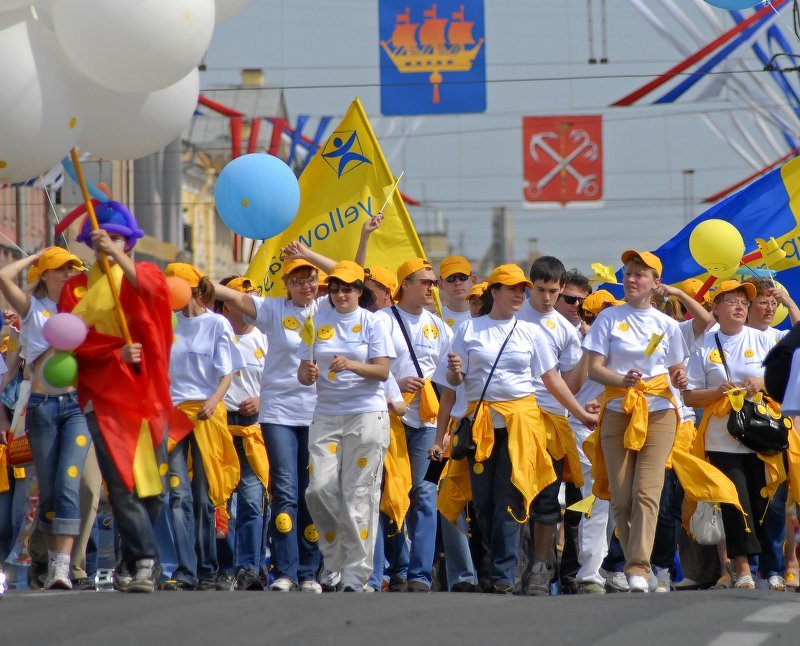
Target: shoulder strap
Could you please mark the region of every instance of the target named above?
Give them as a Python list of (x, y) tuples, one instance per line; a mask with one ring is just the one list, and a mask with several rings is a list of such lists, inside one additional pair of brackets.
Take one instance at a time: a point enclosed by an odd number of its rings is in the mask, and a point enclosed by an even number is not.
[(727, 380), (731, 382), (731, 377), (727, 363), (725, 358), (725, 354), (722, 348), (718, 333), (715, 333), (714, 336), (715, 340), (720, 356), (726, 375)]
[(511, 330), (505, 339), (500, 349), (488, 376), (479, 400), (475, 410), (477, 411), (483, 401), (493, 374), (501, 356), (517, 324), (516, 318)]
[(391, 308), (393, 314), (396, 318), (406, 343), (413, 363), (417, 372), (418, 377), (425, 379), (413, 348), (413, 346), (398, 309), (396, 305), (392, 305)]

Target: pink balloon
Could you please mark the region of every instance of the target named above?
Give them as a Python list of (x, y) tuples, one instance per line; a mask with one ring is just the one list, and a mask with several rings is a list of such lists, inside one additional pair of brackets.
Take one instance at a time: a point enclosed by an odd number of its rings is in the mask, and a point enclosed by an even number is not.
[(68, 351), (73, 350), (83, 343), (88, 333), (88, 329), (85, 323), (76, 315), (69, 313), (58, 313), (46, 321), (43, 327), (43, 332), (45, 339), (50, 345), (59, 350)]

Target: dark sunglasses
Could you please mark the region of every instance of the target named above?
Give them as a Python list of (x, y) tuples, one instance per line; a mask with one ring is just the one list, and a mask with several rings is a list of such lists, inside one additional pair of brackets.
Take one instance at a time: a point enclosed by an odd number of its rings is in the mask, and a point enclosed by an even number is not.
[(425, 286), (426, 287), (432, 287), (436, 285), (436, 281), (431, 279), (412, 279), (408, 280), (408, 279), (404, 282), (417, 282)]
[(329, 285), (328, 290), (328, 294), (336, 294), (341, 293), (346, 294), (350, 294), (356, 289), (351, 285), (345, 285), (341, 286), (337, 285)]
[(457, 273), (449, 276), (444, 280), (449, 283), (453, 283), (457, 281), (461, 282), (465, 282), (469, 280), (469, 276), (461, 273)]
[(574, 296), (570, 295), (561, 294), (560, 296), (567, 304), (572, 305), (576, 304), (581, 305), (585, 299), (585, 297)]

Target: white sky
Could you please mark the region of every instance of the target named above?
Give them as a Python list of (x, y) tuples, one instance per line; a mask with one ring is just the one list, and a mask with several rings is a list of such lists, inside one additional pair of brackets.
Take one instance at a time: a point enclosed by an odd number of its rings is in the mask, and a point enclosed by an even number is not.
[[(431, 206), (410, 210), (421, 233), (433, 223), (433, 209), (442, 209), (454, 245), (463, 237), (465, 255), (480, 258), (488, 247), (491, 206), (505, 205), (513, 217), (515, 258), (525, 258), (531, 238), (538, 238), (538, 251), (560, 257), (568, 267), (575, 266), (589, 273), (590, 262), (618, 265), (619, 252), (627, 248), (654, 249), (684, 226), (683, 169), (694, 169), (694, 215), (705, 210), (699, 200), (749, 175), (753, 169), (706, 127), (700, 115), (704, 111), (719, 111), (721, 124), (729, 124), (728, 115), (742, 106), (727, 90), (713, 103), (682, 102), (675, 105), (609, 109), (608, 105), (683, 59), (645, 21), (628, 0), (607, 0), (609, 65), (588, 65), (587, 0), (485, 0), (488, 110), (484, 114), (427, 117), (392, 165), (395, 176), (404, 170), (403, 191)], [(307, 130), (316, 129), (316, 116), (331, 115), (340, 119), (353, 97), (360, 97), (379, 137), (390, 125), (380, 114), (378, 0), (254, 0), (244, 12), (218, 27), (206, 59), (208, 70), (202, 77), (203, 86), (237, 82), (241, 67), (263, 67), (269, 85), (285, 86), (289, 112), (293, 121), (299, 113), (313, 115)], [(604, 114), (605, 198), (601, 208), (531, 210), (523, 207), (522, 116), (569, 114)], [(689, 38), (663, 9), (662, 0), (642, 0), (689, 46)], [(677, 1), (709, 41), (715, 36), (691, 0)], [(790, 12), (778, 20), (788, 38), (797, 44), (789, 28)], [(748, 68), (757, 69), (761, 66), (749, 50), (744, 53)], [(734, 24), (725, 11), (714, 9), (727, 27)], [(599, 56), (599, 25), (595, 21), (595, 48)], [(397, 139), (382, 140), (385, 153)], [(755, 135), (760, 145), (768, 149), (765, 138)], [(601, 1), (594, 0), (596, 15)]]

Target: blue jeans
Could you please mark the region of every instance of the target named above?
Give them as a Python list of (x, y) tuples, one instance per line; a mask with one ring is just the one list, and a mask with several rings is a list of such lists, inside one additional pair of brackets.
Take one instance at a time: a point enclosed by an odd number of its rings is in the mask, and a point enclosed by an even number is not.
[(0, 494), (0, 567), (9, 555), (19, 534), (23, 519), (29, 486), (29, 480), (26, 478), (14, 479), (13, 468), (8, 467), (9, 490)]
[(478, 583), (477, 574), (472, 560), (469, 543), (466, 513), (462, 512), (454, 525), (442, 515), (440, 519), (442, 542), (444, 550), (448, 590), (451, 590), (456, 583), (466, 582), (474, 585)]
[(270, 551), (270, 562), (275, 578), (287, 577), (295, 583), (310, 580), (315, 580), (321, 557), (317, 544), (318, 536), (306, 503), (304, 494), (309, 482), (308, 466), (309, 462), (308, 439), (309, 427), (262, 423), (261, 427), (270, 463), (271, 499), (269, 527)]
[(91, 441), (85, 418), (78, 405), (76, 392), (55, 395), (31, 393), (27, 406), (26, 429), (37, 474), (39, 486), (38, 524), (44, 534), (77, 536), (80, 532), (80, 477)]
[[(99, 468), (105, 482), (114, 520), (115, 529), (120, 533), (120, 560), (126, 563), (129, 572), (136, 573), (136, 561), (143, 559), (152, 559), (159, 563), (159, 552), (154, 529), (155, 523), (166, 497), (166, 478), (162, 477), (162, 495), (140, 498), (136, 492), (136, 488), (129, 490), (123, 482), (99, 428), (95, 413), (91, 412), (86, 415), (86, 421), (94, 442)], [(154, 447), (157, 463), (163, 465), (166, 461), (166, 437), (160, 446)]]
[[(783, 549), (786, 535), (787, 482), (783, 482), (777, 489), (767, 508), (762, 527), (760, 539), (762, 550), (758, 558), (758, 571), (763, 578), (767, 579), (771, 576), (776, 575), (783, 577), (785, 573), (785, 562)], [(755, 519), (754, 523), (759, 523), (761, 519)]]
[(406, 517), (406, 530), (410, 544), (410, 549), (406, 541), (406, 535), (402, 532), (391, 535), (393, 530), (384, 523), (386, 556), (389, 563), (387, 570), (391, 581), (405, 580), (422, 582), (430, 586), (432, 582), (432, 569), (434, 557), (438, 514), (436, 507), (436, 484), (423, 480), (429, 464), (427, 451), (434, 441), (436, 431), (434, 427), (413, 428), (405, 425), (405, 429), (412, 476), (412, 488), (410, 494), (410, 507)]
[[(218, 569), (216, 546), (216, 534), (215, 507), (209, 496), (208, 485), (200, 451), (192, 433), (177, 443), (169, 455), (170, 504), (178, 566), (171, 578), (193, 585), (199, 580), (206, 582), (212, 582), (216, 580)], [(193, 476), (190, 481), (187, 462), (190, 451), (192, 460)]]
[(563, 458), (559, 460), (553, 459), (553, 467), (556, 474), (556, 480), (542, 489), (534, 499), (531, 505), (531, 518), (530, 523), (532, 529), (534, 524), (551, 525), (557, 525), (561, 520), (561, 506), (559, 500), (559, 494), (562, 481), (564, 460)]
[(665, 480), (661, 495), (653, 548), (651, 555), (651, 564), (659, 569), (669, 569), (674, 575), (674, 561), (680, 532), (681, 520), (681, 511), (683, 499), (683, 491), (673, 470), (668, 468), (665, 473)]
[(476, 464), (473, 456), (469, 456), (470, 477), (476, 516), (482, 532), (489, 545), (491, 562), (490, 573), (491, 584), (514, 586), (520, 535), (519, 525), (510, 512), (521, 518), (525, 516), (524, 503), (520, 493), (511, 482), (512, 467), (508, 447), (508, 434), (505, 428), (495, 429), (495, 444), (491, 455), (483, 462)]

